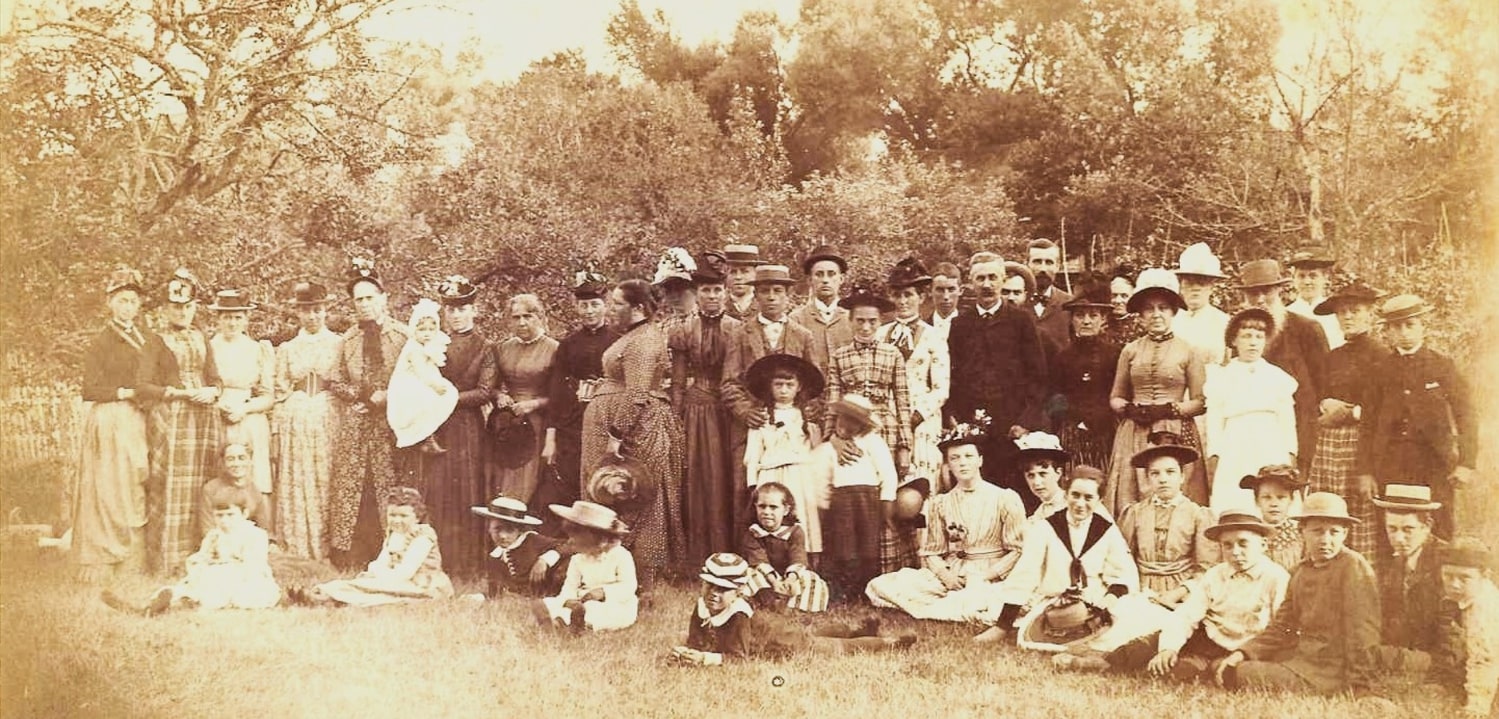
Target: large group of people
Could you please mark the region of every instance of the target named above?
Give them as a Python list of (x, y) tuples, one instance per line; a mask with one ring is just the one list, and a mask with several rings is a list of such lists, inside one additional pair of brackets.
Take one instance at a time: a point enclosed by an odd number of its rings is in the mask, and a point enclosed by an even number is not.
[[(389, 314), (385, 284), (373, 263), (355, 259), (343, 289), (356, 322), (340, 336), (326, 325), (334, 293), (309, 280), (278, 301), (297, 310), (299, 332), (276, 346), (247, 334), (257, 303), (241, 288), (207, 292), (187, 269), (176, 272), (158, 295), (159, 332), (139, 321), (146, 284), (124, 267), (106, 279), (108, 322), (86, 351), (83, 392), (91, 407), (71, 506), (74, 553), (86, 578), (141, 564), (171, 581), (140, 610), (276, 604), (268, 557), (282, 555), (359, 572), (345, 580), (286, 588), (284, 602), (368, 605), (456, 596), (453, 579), (477, 582), (476, 600), (517, 593), (533, 601), (537, 621), (579, 632), (633, 625), (658, 583), (697, 575), (704, 591), (674, 661), (699, 664), (806, 649), (842, 653), (911, 646), (916, 636), (880, 637), (878, 622), (805, 632), (773, 617), (857, 603), (983, 627), (974, 639), (1050, 651), (1064, 670), (1149, 671), (1243, 687), (1374, 693), (1384, 671), (1461, 675), (1469, 712), (1487, 712), (1499, 677), (1492, 625), (1475, 621), (1499, 611), (1486, 548), (1458, 535), (1456, 506), (1475, 474), (1476, 422), (1461, 370), (1424, 342), (1430, 304), (1413, 294), (1387, 295), (1356, 281), (1331, 291), (1332, 258), (1318, 251), (1244, 263), (1234, 286), (1207, 244), (1185, 248), (1177, 267), (1066, 276), (1060, 246), (1038, 238), (1020, 263), (981, 251), (959, 265), (906, 258), (887, 270), (885, 286), (843, 286), (856, 260), (825, 244), (792, 265), (763, 260), (756, 245), (734, 244), (698, 256), (671, 247), (650, 278), (611, 282), (589, 267), (570, 282), (577, 329), (554, 338), (544, 301), (529, 292), (507, 298), (508, 338), (486, 341), (472, 281), (454, 274), (413, 305), (407, 323)], [(206, 299), (216, 330), (198, 330), (195, 312)], [(1215, 307), (1228, 288), (1239, 293), (1243, 308)]]

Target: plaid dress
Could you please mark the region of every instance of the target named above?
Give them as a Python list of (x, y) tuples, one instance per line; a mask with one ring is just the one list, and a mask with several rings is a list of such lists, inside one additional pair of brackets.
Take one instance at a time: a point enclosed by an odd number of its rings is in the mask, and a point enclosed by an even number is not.
[(219, 449), (220, 427), (219, 414), (215, 406), (198, 404), (186, 399), (165, 399), (166, 388), (195, 389), (218, 384), (217, 372), (205, 337), (199, 330), (188, 328), (161, 333), (146, 344), (138, 389), (144, 399), (153, 400), (148, 427), (150, 466), (147, 488), (147, 550), (152, 569), (167, 576), (180, 573), (188, 556), (197, 548), (198, 528), (194, 527), (198, 493), (211, 473), (212, 462)]
[[(1316, 449), (1308, 475), (1309, 492), (1331, 492), (1343, 497), (1348, 502), (1349, 514), (1363, 521), (1351, 526), (1346, 546), (1366, 556), (1374, 556), (1379, 542), (1379, 530), (1372, 502), (1358, 497), (1354, 491), (1355, 469), (1360, 437), (1359, 423), (1350, 419), (1344, 426), (1318, 426)], [(1327, 383), (1326, 397), (1339, 399), (1354, 405), (1370, 404), (1370, 379), (1379, 364), (1390, 352), (1366, 333), (1347, 338), (1346, 343), (1330, 353), (1327, 362)]]
[[(863, 343), (856, 341), (838, 347), (831, 354), (826, 375), (825, 400), (830, 403), (840, 400), (845, 393), (859, 393), (870, 400), (878, 432), (892, 451), (912, 448), (911, 405), (904, 355), (894, 345), (882, 342)], [(824, 420), (824, 436), (833, 436), (834, 416), (830, 412)]]

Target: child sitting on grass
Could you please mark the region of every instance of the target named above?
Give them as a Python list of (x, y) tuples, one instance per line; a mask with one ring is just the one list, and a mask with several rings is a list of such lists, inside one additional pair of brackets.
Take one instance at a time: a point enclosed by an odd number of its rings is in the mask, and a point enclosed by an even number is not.
[(799, 517), (809, 559), (814, 562), (823, 549), (821, 523), (818, 509), (825, 500), (817, 494), (824, 488), (814, 479), (810, 460), (812, 449), (821, 443), (820, 426), (806, 421), (802, 409), (810, 398), (817, 398), (823, 390), (823, 378), (816, 366), (794, 355), (770, 354), (755, 361), (746, 372), (750, 391), (770, 409), (770, 421), (758, 428), (749, 430), (744, 457), (749, 490), (770, 482), (779, 483), (790, 492), (794, 505), (804, 509)]
[(329, 602), (353, 606), (373, 606), (422, 600), (451, 598), (454, 594), (453, 584), (442, 569), (442, 560), (436, 533), (430, 525), (424, 523), (426, 509), (420, 493), (411, 487), (395, 487), (390, 490), (386, 505), (387, 534), (380, 553), (361, 574), (352, 579), (330, 581), (317, 586), (309, 592), (296, 587), (288, 591), (289, 599), (298, 604)]
[(249, 521), (246, 510), (258, 493), (250, 486), (240, 489), (221, 489), (215, 495), (212, 513), (213, 526), (204, 537), (198, 551), (186, 558), (186, 579), (175, 585), (159, 588), (144, 608), (132, 607), (108, 590), (102, 595), (105, 603), (117, 609), (156, 616), (175, 608), (227, 609), (260, 609), (274, 607), (280, 600), (280, 590), (272, 575), (268, 557), (269, 543), (266, 532)]
[(410, 320), (410, 337), (402, 349), (393, 369), (388, 387), (386, 408), (387, 420), (396, 437), (396, 446), (402, 448), (420, 444), (420, 450), (431, 455), (447, 451), (437, 443), (434, 433), (449, 417), (457, 406), (458, 392), (455, 386), (440, 373), (446, 362), (446, 352), (450, 339), (439, 327), (439, 305), (425, 297), (417, 302)]
[(567, 557), (571, 552), (562, 541), (536, 533), (534, 528), (542, 524), (542, 520), (529, 515), (526, 504), (517, 499), (501, 495), (485, 506), (470, 507), (474, 514), (487, 518), (487, 531), (494, 548), (488, 555), (485, 567), (487, 577), (486, 590), (483, 594), (466, 595), (465, 599), (495, 599), (506, 592), (529, 597), (549, 596), (560, 590)]
[(773, 614), (756, 612), (743, 596), (743, 586), (749, 579), (751, 568), (745, 559), (733, 553), (719, 553), (709, 557), (701, 571), (702, 595), (695, 604), (685, 644), (673, 648), (670, 659), (680, 665), (719, 666), (727, 659), (778, 658), (805, 651), (828, 655), (840, 655), (888, 650), (911, 646), (916, 640), (914, 633), (891, 638), (879, 636), (879, 620), (871, 617), (857, 626), (829, 625), (810, 632)]
[(797, 521), (796, 501), (788, 487), (776, 482), (769, 482), (758, 487), (753, 494), (755, 521), (740, 535), (740, 550), (752, 568), (746, 584), (747, 594), (757, 598), (762, 606), (784, 606), (806, 612), (821, 612), (827, 609), (829, 594), (827, 583), (807, 566), (807, 549), (803, 529)]
[(533, 612), (538, 622), (560, 628), (567, 627), (575, 633), (624, 629), (634, 625), (638, 615), (638, 585), (634, 557), (620, 542), (630, 531), (610, 507), (580, 499), (571, 506), (553, 504), (548, 507), (565, 522), (570, 544), (576, 553), (571, 558), (562, 587), (557, 595), (543, 598), (534, 603)]

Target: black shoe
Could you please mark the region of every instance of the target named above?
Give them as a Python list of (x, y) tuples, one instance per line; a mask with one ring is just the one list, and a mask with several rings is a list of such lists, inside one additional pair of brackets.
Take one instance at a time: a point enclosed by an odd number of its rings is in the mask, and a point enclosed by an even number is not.
[(152, 617), (157, 616), (169, 610), (174, 596), (171, 587), (162, 587), (151, 598), (144, 610), (145, 616)]

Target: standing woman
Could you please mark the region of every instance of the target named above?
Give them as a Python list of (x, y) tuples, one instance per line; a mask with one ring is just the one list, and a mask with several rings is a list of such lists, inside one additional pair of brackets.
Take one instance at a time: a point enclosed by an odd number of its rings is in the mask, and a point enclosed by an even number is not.
[(111, 273), (106, 282), (105, 293), (110, 320), (88, 345), (83, 362), (82, 399), (90, 404), (84, 430), (78, 471), (68, 497), (75, 558), (79, 565), (79, 579), (92, 582), (106, 579), (121, 564), (139, 565), (145, 556), (143, 528), (146, 522), (145, 487), (148, 473), (145, 416), (135, 403), (138, 372), (146, 339), (136, 324), (141, 304), (142, 280), (139, 272), (122, 266)]
[(1111, 306), (1111, 311), (1107, 318), (1107, 325), (1104, 335), (1115, 345), (1122, 346), (1142, 336), (1143, 332), (1136, 314), (1128, 310), (1128, 302), (1134, 291), (1134, 271), (1127, 265), (1119, 265), (1110, 273), (1108, 286)]
[[(249, 449), (252, 460), (250, 479), (254, 490), (261, 494), (261, 506), (265, 508), (267, 526), (261, 527), (273, 538), (277, 537), (272, 481), (270, 412), (275, 402), (274, 386), (275, 370), (274, 351), (268, 342), (254, 340), (247, 335), (249, 312), (257, 307), (243, 290), (227, 289), (218, 292), (208, 309), (215, 313), (218, 330), (208, 342), (219, 374), (222, 390), (216, 406), (221, 415), (225, 444), (240, 444)], [(204, 526), (198, 530), (205, 533), (211, 528)]]
[(465, 276), (453, 275), (443, 280), (438, 290), (450, 340), (447, 351), (447, 362), (440, 370), (458, 391), (457, 407), (436, 433), (437, 442), (448, 451), (438, 457), (426, 457), (426, 499), (431, 525), (439, 538), (439, 544), (447, 549), (444, 557), (445, 571), (466, 577), (476, 574), (487, 548), (483, 529), (473, 521), (470, 507), (486, 504), (489, 498), (486, 485), (487, 456), (483, 408), (492, 399), (496, 378), (495, 358), (490, 344), (475, 330), (477, 289)]
[[(547, 334), (548, 322), (545, 308), (539, 297), (532, 293), (512, 296), (507, 304), (514, 335), (496, 345), (493, 353), (497, 370), (495, 412), (507, 412), (527, 420), (531, 441), (511, 445), (498, 451), (492, 461), (491, 495), (503, 494), (529, 504), (539, 482), (540, 455), (545, 438), (546, 421), (544, 411), (548, 403), (549, 381), (559, 342)], [(507, 451), (516, 454), (505, 456), (499, 453)]]
[[(1103, 493), (1103, 506), (1114, 516), (1120, 516), (1126, 507), (1151, 493), (1143, 470), (1134, 469), (1130, 458), (1150, 445), (1149, 435), (1162, 430), (1179, 436), (1181, 443), (1200, 452), (1202, 445), (1191, 418), (1204, 412), (1203, 389), (1205, 378), (1204, 357), (1185, 340), (1172, 334), (1172, 317), (1186, 305), (1177, 290), (1178, 280), (1170, 271), (1154, 268), (1143, 271), (1127, 304), (1127, 311), (1138, 314), (1146, 335), (1127, 344), (1119, 356), (1109, 406), (1120, 419), (1114, 439), (1107, 485)], [(1200, 461), (1183, 466), (1183, 474), (1187, 476), (1183, 493), (1200, 504), (1207, 504), (1208, 492)]]
[(276, 359), (276, 382), (278, 405), (274, 414), (275, 514), (283, 550), (294, 556), (318, 560), (328, 556), (327, 517), (337, 419), (329, 382), (338, 359), (342, 338), (326, 327), (327, 307), (331, 300), (324, 286), (302, 281), (294, 287), (292, 305), (296, 307), (300, 327), (296, 336), (279, 346)]
[(628, 280), (617, 284), (608, 297), (609, 316), (623, 335), (603, 353), (603, 378), (584, 414), (582, 477), (584, 482), (615, 453), (639, 463), (652, 475), (659, 488), (649, 503), (621, 518), (634, 529), (631, 548), (646, 587), (659, 569), (684, 563), (686, 548), (680, 510), (685, 438), (663, 388), (669, 366), (666, 336), (651, 319), (656, 309), (650, 285), (640, 280)]
[(895, 345), (904, 357), (909, 397), (912, 438), (909, 478), (928, 478), (934, 493), (945, 491), (949, 485), (941, 470), (943, 462), (937, 443), (942, 430), (942, 408), (949, 396), (950, 360), (946, 339), (920, 318), (921, 303), (934, 280), (919, 260), (907, 257), (895, 265), (888, 275), (887, 288), (895, 309), (893, 320), (878, 329), (875, 340)]
[(1109, 287), (1100, 284), (1081, 288), (1076, 298), (1062, 305), (1070, 313), (1071, 333), (1070, 343), (1055, 356), (1052, 374), (1056, 394), (1047, 404), (1062, 445), (1070, 452), (1076, 463), (1109, 470), (1117, 420), (1109, 405), (1122, 348), (1105, 335), (1112, 306)]
[(187, 556), (196, 550), (198, 536), (194, 526), (200, 488), (208, 478), (217, 455), (221, 433), (218, 410), (214, 406), (219, 397), (218, 375), (206, 336), (192, 326), (201, 287), (193, 273), (180, 268), (167, 284), (162, 312), (167, 323), (165, 331), (148, 337), (136, 381), (137, 398), (150, 403), (148, 442), (150, 449), (150, 472), (147, 488), (147, 543), (150, 567), (159, 574), (172, 576), (182, 572)]

